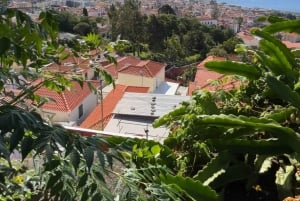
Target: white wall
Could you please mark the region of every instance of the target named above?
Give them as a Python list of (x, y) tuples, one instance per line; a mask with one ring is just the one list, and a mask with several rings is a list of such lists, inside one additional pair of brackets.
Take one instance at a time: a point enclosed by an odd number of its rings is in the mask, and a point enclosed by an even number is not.
[[(90, 94), (90, 95), (85, 98), (83, 102), (77, 105), (79, 106), (75, 107), (73, 111), (63, 112), (50, 110), (42, 109), (41, 110), (40, 114), (41, 114), (43, 118), (49, 118), (50, 116), (52, 122), (75, 122), (78, 124), (82, 122), (91, 112), (96, 106), (97, 104), (97, 95), (93, 93)], [(83, 104), (83, 114), (81, 118), (79, 118), (79, 107), (82, 103)]]
[(130, 74), (119, 73), (118, 76), (117, 83), (129, 86), (137, 86), (148, 87), (151, 89), (148, 91), (152, 92), (155, 88), (156, 79), (155, 78), (151, 78), (143, 76), (130, 75)]

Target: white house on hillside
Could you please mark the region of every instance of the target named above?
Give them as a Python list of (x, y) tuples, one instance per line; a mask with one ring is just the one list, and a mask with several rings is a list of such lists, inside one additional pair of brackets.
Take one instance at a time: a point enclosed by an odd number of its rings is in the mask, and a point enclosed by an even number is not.
[[(89, 89), (87, 82), (85, 81), (82, 88), (77, 82), (74, 82), (70, 90), (66, 90), (60, 93), (54, 91), (43, 87), (36, 91), (36, 95), (49, 99), (49, 101), (44, 104), (40, 109), (40, 113), (43, 118), (48, 119), (53, 122), (71, 125), (77, 125), (82, 122), (97, 105), (97, 95)], [(99, 81), (89, 81), (95, 87), (99, 86)]]

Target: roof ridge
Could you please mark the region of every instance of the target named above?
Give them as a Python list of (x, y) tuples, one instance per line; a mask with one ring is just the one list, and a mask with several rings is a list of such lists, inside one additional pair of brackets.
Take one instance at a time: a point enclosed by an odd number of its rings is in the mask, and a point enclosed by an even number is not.
[(61, 95), (65, 106), (67, 110), (67, 111), (71, 111), (70, 107), (66, 98), (66, 96), (64, 92), (62, 92)]
[(146, 65), (145, 63), (145, 68), (151, 76), (151, 77), (155, 77), (154, 76), (150, 70), (148, 66), (148, 62)]

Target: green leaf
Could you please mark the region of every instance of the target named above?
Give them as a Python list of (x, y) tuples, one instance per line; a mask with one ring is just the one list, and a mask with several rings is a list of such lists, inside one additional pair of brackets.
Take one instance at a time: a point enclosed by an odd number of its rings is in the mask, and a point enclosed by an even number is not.
[(80, 162), (80, 155), (75, 149), (71, 152), (70, 157), (70, 159), (71, 163), (73, 166), (75, 170), (77, 170), (79, 166)]
[(195, 121), (196, 124), (210, 126), (215, 126), (225, 128), (249, 128), (259, 130), (264, 130), (268, 132), (279, 139), (282, 145), (287, 145), (296, 152), (300, 152), (300, 138), (294, 130), (290, 128), (281, 126), (280, 124), (273, 120), (261, 118), (253, 117), (240, 116), (230, 115), (226, 115), (220, 114), (222, 115), (198, 115)]
[(226, 150), (230, 151), (234, 153), (253, 154), (275, 155), (277, 155), (289, 153), (293, 153), (293, 149), (279, 140), (251, 140), (245, 139), (247, 140), (239, 139), (233, 139), (225, 140), (212, 139), (207, 141), (216, 148), (217, 151), (221, 153)]
[(205, 67), (208, 69), (219, 73), (233, 75), (238, 75), (243, 76), (251, 80), (253, 79), (257, 79), (260, 77), (260, 73), (257, 67), (251, 65), (238, 62), (230, 61), (210, 61), (205, 63)]
[(173, 176), (168, 174), (164, 176), (160, 174), (160, 177), (161, 181), (166, 184), (171, 186), (180, 191), (192, 200), (199, 201), (211, 201), (218, 200), (218, 197), (216, 192), (209, 187), (204, 185), (198, 181), (194, 180), (191, 178), (179, 176)]
[(88, 187), (86, 187), (83, 192), (81, 196), (81, 197), (80, 201), (84, 201), (88, 200), (89, 196), (89, 192), (90, 188)]
[(13, 133), (12, 131), (12, 134), (10, 138), (10, 145), (9, 149), (11, 152), (18, 146), (24, 135), (24, 129), (19, 127), (18, 127), (16, 128), (15, 129)]
[(265, 27), (263, 30), (264, 31), (269, 33), (272, 34), (283, 31), (292, 32), (296, 32), (300, 34), (300, 28), (299, 30), (300, 24), (300, 20), (294, 20), (290, 21), (283, 21), (275, 23)]
[(270, 75), (267, 75), (266, 77), (266, 81), (269, 86), (273, 92), (275, 92), (276, 95), (283, 100), (287, 101), (299, 109), (300, 109), (300, 96), (297, 92), (293, 90), (287, 85), (280, 81), (274, 77)]
[(77, 188), (81, 188), (81, 187), (85, 186), (88, 179), (88, 175), (86, 172), (79, 180), (77, 187)]
[(153, 127), (156, 128), (160, 127), (160, 126), (168, 124), (168, 122), (175, 121), (173, 120), (182, 116), (182, 115), (186, 113), (187, 108), (183, 106), (182, 107), (174, 109), (174, 110), (163, 116), (155, 120), (153, 124)]
[(102, 182), (105, 182), (105, 180), (101, 172), (97, 170), (94, 170), (93, 173), (96, 179)]
[(49, 189), (53, 187), (56, 182), (58, 182), (62, 175), (62, 172), (58, 171), (57, 171), (52, 174), (50, 174), (50, 177), (47, 183), (46, 188), (47, 189)]
[(10, 155), (10, 153), (2, 139), (0, 137), (0, 152), (2, 156), (3, 154), (5, 158), (8, 159)]
[(160, 149), (161, 150), (159, 145), (155, 145), (151, 147), (151, 151), (153, 155), (156, 155), (160, 153)]
[(92, 197), (91, 201), (99, 201), (103, 199), (103, 198), (102, 194), (98, 192), (99, 193), (94, 194)]
[(251, 32), (254, 34), (270, 42), (274, 45), (273, 47), (274, 51), (277, 50), (275, 55), (277, 59), (281, 61), (280, 63), (284, 64), (286, 66), (282, 66), (288, 69), (290, 69), (297, 66), (296, 59), (295, 61), (295, 57), (292, 53), (291, 50), (286, 47), (281, 41), (277, 39), (273, 36), (266, 32), (258, 30), (259, 29), (255, 29)]
[(193, 177), (194, 179), (198, 180), (203, 183), (208, 179), (215, 173), (222, 169), (227, 167), (228, 164), (232, 158), (231, 154), (225, 151), (226, 152), (221, 152), (213, 159), (208, 163), (206, 165), (203, 169), (199, 170), (197, 174)]
[(93, 163), (94, 157), (94, 149), (91, 147), (87, 147), (84, 152), (84, 160), (85, 158), (87, 168), (90, 169)]
[(22, 140), (21, 145), (22, 162), (24, 160), (31, 151), (33, 147), (33, 139), (30, 137), (26, 137)]
[(261, 117), (268, 119), (272, 119), (280, 123), (285, 121), (289, 118), (291, 114), (296, 112), (297, 110), (297, 109), (293, 107), (289, 107), (287, 108), (283, 108), (276, 110), (274, 110), (269, 113), (263, 113), (263, 116)]
[(50, 188), (51, 195), (59, 195), (63, 188), (64, 184), (64, 182), (63, 181), (59, 181), (59, 182), (55, 184), (55, 185)]
[(104, 167), (105, 165), (105, 159), (104, 155), (101, 151), (97, 151), (98, 160), (99, 160), (101, 166)]
[(3, 38), (0, 38), (0, 57), (2, 57), (5, 52), (10, 48), (10, 45), (11, 43), (9, 39), (5, 37), (1, 37)]
[(252, 176), (252, 172), (251, 168), (247, 166), (248, 165), (241, 163), (243, 164), (238, 164), (230, 166), (227, 168), (226, 168), (224, 172), (218, 176), (210, 183), (210, 187), (214, 189), (219, 189), (217, 188), (223, 187), (227, 184), (235, 181), (242, 180), (248, 178)]
[(44, 164), (45, 168), (44, 171), (51, 171), (60, 165), (61, 161), (58, 159), (54, 159)]
[(104, 79), (104, 80), (107, 85), (112, 84), (114, 85), (114, 82), (112, 77), (109, 73), (104, 70), (100, 70), (101, 75)]
[(63, 52), (59, 54), (59, 61), (62, 61), (66, 59), (70, 56), (70, 54), (66, 52)]

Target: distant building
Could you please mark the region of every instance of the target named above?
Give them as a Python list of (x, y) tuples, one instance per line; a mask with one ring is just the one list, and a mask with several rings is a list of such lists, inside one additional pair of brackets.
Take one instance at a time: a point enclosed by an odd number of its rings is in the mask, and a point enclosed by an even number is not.
[(300, 42), (300, 35), (298, 33), (294, 33), (294, 32), (292, 33), (281, 33), (281, 37), (282, 36), (281, 40), (285, 41), (289, 41), (293, 43), (295, 43)]
[(210, 26), (213, 25), (218, 25), (218, 20), (210, 18), (211, 17), (202, 17), (198, 18), (200, 23), (204, 25)]

